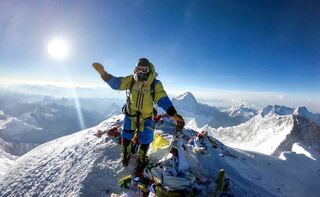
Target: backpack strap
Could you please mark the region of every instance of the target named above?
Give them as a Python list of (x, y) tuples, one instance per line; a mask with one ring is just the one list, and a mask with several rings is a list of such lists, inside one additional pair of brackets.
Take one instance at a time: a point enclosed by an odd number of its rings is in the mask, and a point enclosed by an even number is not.
[(134, 115), (129, 114), (130, 106), (130, 98), (131, 92), (135, 82), (134, 78), (132, 76), (132, 80), (131, 78), (130, 84), (129, 91), (126, 91), (126, 98), (127, 96), (126, 102), (122, 108), (122, 110), (123, 114), (124, 114), (130, 117), (134, 117), (138, 116), (136, 114)]
[[(127, 100), (125, 105), (124, 105), (122, 110), (124, 114), (125, 114), (131, 117), (135, 117), (137, 115), (131, 115), (128, 113), (130, 106), (130, 98), (131, 92), (135, 82), (134, 78), (132, 78), (130, 84), (129, 91), (127, 95)], [(155, 101), (155, 86), (157, 81), (156, 80), (155, 78), (151, 84), (150, 94), (151, 94), (153, 101), (154, 103)], [(157, 110), (155, 108), (153, 111), (154, 114), (157, 114)]]
[(155, 100), (155, 90), (156, 80), (155, 78), (151, 84), (151, 88), (150, 92), (151, 90), (151, 94), (152, 96), (154, 102)]
[(134, 78), (132, 77), (130, 84), (129, 92), (130, 90), (129, 95), (130, 97), (130, 95), (135, 82)]

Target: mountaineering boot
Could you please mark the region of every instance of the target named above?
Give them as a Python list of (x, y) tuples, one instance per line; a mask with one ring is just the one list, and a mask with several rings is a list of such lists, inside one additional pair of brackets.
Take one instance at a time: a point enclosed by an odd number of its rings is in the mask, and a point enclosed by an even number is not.
[(130, 140), (123, 138), (122, 139), (122, 163), (123, 167), (129, 166), (128, 165), (130, 160), (131, 146), (131, 140)]
[(134, 175), (139, 177), (143, 177), (143, 173), (144, 169), (147, 165), (148, 163), (148, 157), (146, 156), (149, 146), (149, 144), (143, 144), (139, 145), (137, 153), (137, 167), (135, 168)]
[(122, 158), (122, 165), (123, 167), (127, 167), (129, 164), (130, 159), (130, 155), (125, 156), (123, 153)]
[(148, 164), (148, 157), (144, 157), (142, 158), (138, 158), (137, 161), (137, 166), (134, 170), (134, 176), (137, 177), (143, 177), (143, 173), (145, 168)]

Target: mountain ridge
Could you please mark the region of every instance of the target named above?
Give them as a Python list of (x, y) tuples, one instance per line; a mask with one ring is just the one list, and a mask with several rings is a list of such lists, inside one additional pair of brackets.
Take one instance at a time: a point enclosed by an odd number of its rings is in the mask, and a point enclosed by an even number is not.
[[(46, 196), (50, 195), (65, 196), (93, 196), (100, 197), (116, 193), (120, 194), (127, 191), (118, 186), (117, 178), (127, 174), (132, 170), (133, 164), (127, 168), (121, 167), (121, 156), (120, 158), (121, 147), (115, 143), (107, 136), (101, 138), (97, 138), (93, 134), (96, 129), (106, 130), (116, 124), (122, 124), (123, 115), (113, 117), (92, 128), (80, 131), (73, 134), (56, 139), (39, 146), (17, 160), (16, 164), (0, 181), (0, 196), (21, 196), (25, 195)], [(197, 176), (206, 173), (202, 176), (208, 176), (214, 179), (220, 168), (224, 168), (226, 172), (226, 176), (231, 180), (230, 189), (236, 196), (284, 196), (284, 195), (295, 196), (304, 195), (307, 190), (310, 197), (315, 195), (320, 192), (318, 179), (320, 175), (316, 174), (318, 163), (303, 156), (290, 152), (285, 152), (286, 161), (261, 154), (244, 151), (230, 148), (224, 145), (220, 142), (216, 140), (217, 148), (210, 147), (208, 150), (210, 154), (206, 156), (202, 156), (191, 152), (184, 153), (190, 165), (191, 172), (198, 172)], [(299, 169), (302, 164), (308, 168)], [(165, 132), (166, 128), (162, 128), (161, 132)], [(169, 151), (169, 148), (162, 151)], [(304, 178), (308, 176), (307, 180)]]

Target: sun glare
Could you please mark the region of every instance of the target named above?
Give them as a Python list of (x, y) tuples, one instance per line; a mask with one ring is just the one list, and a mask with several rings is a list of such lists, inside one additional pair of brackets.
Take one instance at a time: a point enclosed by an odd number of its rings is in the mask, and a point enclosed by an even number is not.
[(47, 48), (49, 55), (53, 57), (54, 58), (59, 59), (63, 59), (67, 56), (69, 51), (69, 47), (66, 41), (60, 38), (55, 38), (50, 41)]

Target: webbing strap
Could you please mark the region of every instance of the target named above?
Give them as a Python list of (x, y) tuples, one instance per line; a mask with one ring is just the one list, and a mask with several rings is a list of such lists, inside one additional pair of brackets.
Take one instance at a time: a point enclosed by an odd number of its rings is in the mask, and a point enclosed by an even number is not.
[(137, 115), (136, 120), (136, 142), (134, 143), (138, 144), (139, 143), (139, 139), (140, 125), (140, 117), (141, 113), (139, 112), (137, 112), (136, 115)]

